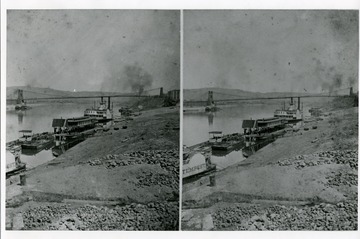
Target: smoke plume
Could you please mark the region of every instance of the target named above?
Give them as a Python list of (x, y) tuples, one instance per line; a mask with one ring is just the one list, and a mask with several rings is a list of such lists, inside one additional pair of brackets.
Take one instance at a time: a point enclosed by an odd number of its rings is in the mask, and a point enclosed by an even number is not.
[(348, 80), (349, 86), (354, 86), (355, 82), (355, 78), (353, 77), (348, 77)]
[(128, 65), (124, 67), (125, 87), (127, 88), (131, 88), (132, 92), (136, 92), (140, 95), (142, 94), (145, 88), (151, 87), (153, 81), (153, 77), (147, 72), (143, 69), (137, 64), (133, 65)]

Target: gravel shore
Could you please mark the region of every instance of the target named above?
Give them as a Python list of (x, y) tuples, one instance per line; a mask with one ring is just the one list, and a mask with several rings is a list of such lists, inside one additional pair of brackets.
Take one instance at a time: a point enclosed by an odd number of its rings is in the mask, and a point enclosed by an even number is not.
[(146, 111), (132, 120), (117, 123), (104, 134), (98, 134), (77, 145), (54, 160), (26, 172), (26, 185), (18, 185), (15, 180), (6, 189), (6, 229), (11, 230), (178, 230), (179, 213), (179, 108), (158, 108)]
[(182, 195), (182, 230), (357, 230), (358, 226), (357, 218), (358, 214), (357, 208), (358, 192), (358, 108), (346, 105), (347, 102), (341, 102), (341, 107), (330, 107), (330, 112), (320, 119), (312, 122), (305, 122), (298, 132), (290, 132), (260, 150), (253, 155), (237, 164), (214, 174), (215, 183), (211, 186), (209, 177), (205, 177), (198, 181), (187, 184)]

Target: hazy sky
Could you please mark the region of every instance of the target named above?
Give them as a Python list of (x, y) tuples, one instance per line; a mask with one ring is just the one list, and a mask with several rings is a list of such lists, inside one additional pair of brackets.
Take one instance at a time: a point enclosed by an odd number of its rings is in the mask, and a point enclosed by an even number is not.
[(216, 10), (218, 11), (184, 11), (184, 88), (221, 87), (263, 92), (278, 91), (291, 91), (304, 92), (305, 90), (313, 92), (349, 87), (349, 83), (358, 85), (358, 11), (272, 11), (268, 10), (258, 11)]
[(179, 89), (180, 69), (180, 11), (132, 10), (9, 10), (7, 19), (7, 86), (29, 85), (39, 87), (48, 87), (63, 90), (78, 90), (131, 92), (131, 83), (125, 81), (132, 77), (146, 77), (146, 88), (153, 88), (163, 86), (165, 90), (174, 89)]

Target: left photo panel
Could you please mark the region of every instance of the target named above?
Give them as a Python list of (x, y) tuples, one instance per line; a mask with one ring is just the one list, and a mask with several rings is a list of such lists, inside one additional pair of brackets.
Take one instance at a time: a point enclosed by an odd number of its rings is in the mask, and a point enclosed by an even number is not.
[(179, 230), (179, 202), (180, 62), (180, 11), (176, 10), (7, 10), (6, 99), (6, 230)]

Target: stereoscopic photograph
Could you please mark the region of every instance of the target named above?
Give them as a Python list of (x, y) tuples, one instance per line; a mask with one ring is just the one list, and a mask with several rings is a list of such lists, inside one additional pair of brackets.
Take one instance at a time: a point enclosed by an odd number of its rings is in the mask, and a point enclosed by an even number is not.
[(358, 230), (358, 190), (358, 116), (359, 14), (356, 10), (184, 10), (183, 41), (183, 131), (182, 201), (181, 230), (274, 230), (309, 231)]
[(6, 230), (179, 230), (179, 159), (180, 107), (180, 10), (7, 10), (6, 99)]

